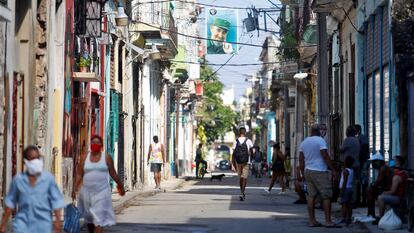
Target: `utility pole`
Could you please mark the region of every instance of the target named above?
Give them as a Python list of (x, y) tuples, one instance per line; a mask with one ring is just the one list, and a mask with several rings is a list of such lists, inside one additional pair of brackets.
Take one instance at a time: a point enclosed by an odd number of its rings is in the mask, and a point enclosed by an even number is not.
[(178, 155), (179, 137), (179, 121), (180, 113), (179, 115), (180, 107), (180, 95), (181, 95), (180, 91), (180, 87), (178, 84), (175, 88), (176, 92), (176, 103), (175, 114), (176, 112), (175, 121), (176, 125), (175, 134), (175, 140), (174, 167), (174, 173), (176, 178), (178, 178), (179, 177), (178, 172)]
[(318, 96), (318, 124), (326, 124), (328, 127), (328, 137), (329, 135), (329, 119), (328, 121), (329, 113), (329, 88), (328, 69), (327, 46), (328, 42), (327, 41), (327, 21), (326, 23), (327, 13), (325, 12), (317, 12), (317, 23), (318, 43), (317, 48), (318, 56), (317, 54), (318, 70), (317, 86)]

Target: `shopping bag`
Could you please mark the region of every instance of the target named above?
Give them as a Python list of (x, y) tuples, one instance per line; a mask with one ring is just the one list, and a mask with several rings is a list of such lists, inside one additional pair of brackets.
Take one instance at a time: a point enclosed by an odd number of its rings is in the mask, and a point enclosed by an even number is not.
[(378, 226), (380, 229), (387, 230), (387, 231), (400, 229), (402, 225), (402, 222), (400, 218), (394, 213), (393, 209), (390, 209), (390, 210), (386, 212), (384, 216), (380, 219)]
[(80, 219), (81, 215), (80, 212), (74, 204), (70, 204), (66, 206), (64, 212), (64, 231), (67, 233), (80, 233)]

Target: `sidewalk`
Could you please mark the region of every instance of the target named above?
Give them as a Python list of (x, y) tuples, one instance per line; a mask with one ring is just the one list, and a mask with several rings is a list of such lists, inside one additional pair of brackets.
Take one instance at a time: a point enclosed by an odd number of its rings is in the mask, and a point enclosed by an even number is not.
[[(378, 225), (374, 225), (370, 222), (366, 223), (361, 223), (372, 233), (382, 233), (386, 232), (393, 233), (406, 233), (408, 232), (407, 228), (407, 224), (403, 224), (402, 229), (398, 230), (389, 231), (385, 231), (381, 229), (378, 228)], [(353, 216), (366, 216), (367, 212), (367, 208), (358, 208), (353, 210)], [(378, 212), (378, 209), (377, 210)]]
[[(151, 196), (156, 195), (156, 192), (155, 192), (153, 187), (147, 185), (142, 188), (142, 189), (126, 192), (125, 196), (121, 197), (116, 192), (112, 194), (112, 196), (113, 206), (116, 214), (120, 213), (124, 208), (128, 207), (129, 203), (135, 199), (139, 197), (143, 198)], [(161, 185), (164, 193), (165, 192), (169, 190), (174, 190), (178, 188), (186, 181), (186, 177), (180, 178), (171, 177), (170, 179), (166, 180), (162, 180)]]

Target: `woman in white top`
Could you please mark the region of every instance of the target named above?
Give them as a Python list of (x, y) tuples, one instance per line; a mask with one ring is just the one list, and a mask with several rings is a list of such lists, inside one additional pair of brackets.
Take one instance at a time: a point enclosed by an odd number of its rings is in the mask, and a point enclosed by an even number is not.
[(72, 197), (75, 201), (79, 189), (81, 186), (78, 203), (78, 207), (88, 226), (89, 233), (102, 233), (104, 227), (115, 225), (115, 216), (112, 203), (112, 196), (110, 184), (110, 176), (117, 184), (117, 188), (120, 195), (123, 196), (125, 192), (123, 185), (115, 170), (112, 158), (108, 155), (102, 154), (103, 141), (101, 137), (95, 134), (91, 139), (91, 152), (81, 158), (81, 160), (77, 168), (77, 173)]

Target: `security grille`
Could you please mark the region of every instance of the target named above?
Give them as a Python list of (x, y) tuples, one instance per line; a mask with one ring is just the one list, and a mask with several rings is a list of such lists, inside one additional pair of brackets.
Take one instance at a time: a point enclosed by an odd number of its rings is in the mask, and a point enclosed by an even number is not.
[(102, 26), (103, 12), (105, 0), (76, 0), (75, 3), (76, 8), (75, 13), (75, 33), (78, 35), (82, 35), (86, 37), (101, 37), (102, 30)]

